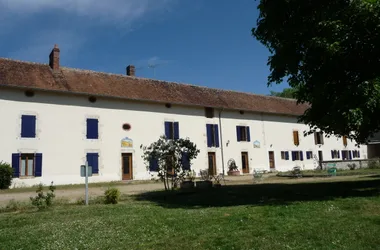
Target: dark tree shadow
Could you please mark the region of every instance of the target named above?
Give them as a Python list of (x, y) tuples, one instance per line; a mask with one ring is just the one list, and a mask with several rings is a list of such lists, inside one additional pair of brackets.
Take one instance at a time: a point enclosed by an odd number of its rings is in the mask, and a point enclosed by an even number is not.
[(203, 189), (194, 189), (191, 191), (171, 191), (167, 192), (163, 191), (148, 192), (134, 195), (135, 199), (141, 201), (150, 201), (167, 208), (190, 208), (213, 207), (219, 207), (245, 205), (286, 205), (298, 201), (330, 200), (338, 198), (355, 197), (367, 197), (379, 195), (380, 187), (380, 178), (373, 180), (348, 181), (336, 182), (302, 183), (290, 184), (262, 184), (240, 185), (227, 185), (219, 188)]

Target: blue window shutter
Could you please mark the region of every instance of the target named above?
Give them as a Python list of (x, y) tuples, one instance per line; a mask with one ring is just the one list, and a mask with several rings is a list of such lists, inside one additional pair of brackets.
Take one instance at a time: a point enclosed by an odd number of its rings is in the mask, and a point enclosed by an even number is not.
[(12, 163), (13, 173), (13, 177), (18, 178), (20, 174), (20, 154), (18, 153), (13, 153), (12, 156)]
[(210, 124), (206, 124), (207, 140), (207, 145), (208, 147), (212, 147), (212, 125)]
[(42, 154), (40, 153), (36, 153), (35, 156), (35, 176), (37, 177), (41, 177), (42, 175)]
[(310, 159), (309, 156), (309, 152), (307, 150), (306, 152), (306, 159)]
[(247, 128), (247, 141), (250, 142), (250, 127), (249, 126), (245, 127)]
[(285, 151), (285, 160), (289, 160), (289, 152), (287, 151)]
[(179, 122), (174, 122), (174, 139), (179, 139)]
[(214, 129), (215, 135), (216, 148), (217, 147), (219, 147), (220, 146), (219, 141), (219, 131), (218, 126), (216, 123), (214, 126), (215, 131)]
[(331, 150), (331, 156), (333, 160), (334, 158), (334, 152), (335, 151)]
[(26, 138), (35, 138), (36, 134), (36, 117), (32, 115), (22, 115), (21, 128), (21, 137)]
[(171, 122), (165, 122), (165, 134), (166, 138), (171, 138), (170, 131)]
[(241, 135), (240, 126), (236, 126), (237, 141), (240, 142)]
[(158, 172), (159, 168), (158, 161), (156, 158), (154, 158), (150, 160), (149, 165), (149, 171), (154, 172)]
[(182, 152), (182, 156), (181, 159), (183, 170), (190, 170), (190, 164), (189, 157), (187, 152)]
[(295, 158), (295, 153), (296, 152), (292, 151), (292, 161), (295, 161), (296, 156)]
[(86, 157), (88, 164), (88, 165), (92, 167), (92, 173), (94, 174), (98, 174), (99, 170), (98, 161), (99, 156), (98, 153), (87, 153)]
[(88, 118), (87, 121), (87, 139), (98, 139), (98, 119)]
[(303, 155), (303, 151), (299, 151), (300, 156), (300, 160), (303, 161), (304, 160)]
[(340, 158), (340, 151), (338, 149), (337, 152), (338, 158)]
[(360, 158), (360, 151), (358, 149), (357, 153), (357, 157)]
[(348, 154), (348, 159), (350, 159), (351, 161), (352, 157), (352, 151), (349, 151)]

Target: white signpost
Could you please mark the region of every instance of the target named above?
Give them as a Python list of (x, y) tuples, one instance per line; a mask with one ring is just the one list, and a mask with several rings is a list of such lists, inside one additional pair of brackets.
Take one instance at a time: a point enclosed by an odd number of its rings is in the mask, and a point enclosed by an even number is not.
[(81, 165), (81, 177), (85, 177), (85, 205), (88, 205), (88, 177), (91, 177), (92, 175), (92, 166), (88, 166), (88, 162), (86, 161), (85, 165)]

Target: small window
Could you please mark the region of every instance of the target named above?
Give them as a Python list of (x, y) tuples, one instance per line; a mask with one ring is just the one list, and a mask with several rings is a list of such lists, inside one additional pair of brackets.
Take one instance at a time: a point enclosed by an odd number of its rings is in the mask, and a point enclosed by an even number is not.
[(237, 141), (248, 141), (249, 143), (250, 139), (250, 130), (249, 126), (238, 126), (236, 127), (237, 133)]
[(95, 96), (91, 96), (88, 98), (89, 102), (94, 103), (98, 100), (97, 99)]
[(12, 155), (12, 166), (14, 174), (12, 175), (16, 178), (21, 177), (38, 177), (42, 176), (42, 154), (40, 153), (32, 154), (34, 153), (15, 153), (13, 154)]
[(296, 130), (294, 130), (293, 133), (293, 139), (294, 145), (298, 146), (299, 144), (299, 132)]
[(30, 90), (26, 90), (25, 92), (25, 96), (29, 97), (33, 97), (35, 95), (34, 91)]
[(301, 151), (292, 151), (292, 160), (295, 161), (303, 161), (303, 152)]
[(313, 157), (313, 152), (311, 151), (306, 151), (306, 158), (308, 159), (312, 159)]
[(99, 135), (98, 134), (98, 119), (90, 118), (89, 118), (85, 121), (87, 121), (87, 139), (98, 139)]
[(125, 123), (125, 125), (124, 123), (122, 127), (123, 129), (124, 130), (130, 131), (129, 130), (131, 129), (131, 125), (127, 123)]
[(219, 147), (219, 142), (218, 125), (216, 124), (206, 124), (207, 140), (207, 146), (210, 147)]
[(213, 118), (214, 116), (214, 108), (206, 107), (205, 110), (205, 116), (208, 118)]
[(339, 159), (340, 158), (340, 154), (339, 150), (331, 150), (331, 153), (332, 159)]
[(289, 152), (287, 151), (281, 151), (281, 159), (284, 160), (289, 160)]
[(314, 132), (315, 145), (323, 145), (324, 143), (323, 136), (323, 132)]
[(179, 122), (165, 122), (165, 135), (167, 139), (179, 139)]
[(342, 153), (342, 160), (351, 160), (352, 158), (352, 152), (348, 150), (343, 150), (341, 151)]
[(24, 138), (35, 138), (36, 136), (36, 116), (32, 115), (22, 115), (21, 118), (21, 137)]

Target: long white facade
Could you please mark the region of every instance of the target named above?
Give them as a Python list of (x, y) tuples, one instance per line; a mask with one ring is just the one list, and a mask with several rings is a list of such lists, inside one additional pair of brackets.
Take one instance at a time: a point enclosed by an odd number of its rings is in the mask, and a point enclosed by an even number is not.
[[(356, 148), (355, 142), (348, 140), (345, 146), (342, 138), (331, 137), (323, 139), (323, 144), (316, 144), (314, 135), (304, 137), (302, 132), (308, 129), (306, 125), (297, 123), (297, 117), (261, 113), (247, 112), (242, 113), (236, 110), (222, 110), (214, 109), (214, 118), (206, 118), (204, 108), (198, 107), (173, 105), (169, 108), (164, 104), (132, 101), (107, 98), (99, 98), (93, 103), (85, 96), (70, 94), (60, 94), (44, 91), (35, 91), (34, 97), (27, 97), (23, 89), (9, 88), (1, 88), (0, 93), (0, 139), (0, 159), (15, 166), (14, 159), (22, 159), (15, 165), (21, 169), (18, 178), (14, 179), (14, 186), (28, 186), (40, 183), (49, 184), (52, 180), (57, 185), (83, 183), (85, 179), (80, 176), (80, 165), (84, 164), (88, 153), (98, 153), (98, 173), (90, 178), (90, 182), (99, 182), (118, 181), (123, 179), (123, 154), (129, 154), (131, 158), (130, 180), (144, 180), (152, 178), (142, 158), (143, 151), (141, 146), (146, 146), (155, 141), (165, 133), (165, 121), (178, 122), (178, 133), (181, 138), (189, 137), (201, 151), (198, 157), (192, 161), (192, 167), (197, 173), (209, 167), (209, 152), (215, 152), (216, 167), (217, 173), (227, 172), (228, 168), (227, 164), (230, 159), (234, 159), (242, 174), (242, 152), (248, 154), (248, 172), (252, 173), (255, 168), (282, 171), (289, 170), (298, 165), (303, 169), (315, 169), (318, 165), (318, 161), (322, 154), (323, 160), (342, 160), (342, 150), (350, 150), (349, 156), (355, 159), (367, 159), (367, 150), (365, 145)], [(36, 133), (34, 138), (23, 138), (22, 136), (22, 115), (35, 117), (35, 129)], [(208, 147), (206, 124), (218, 124), (219, 147)], [(98, 121), (98, 139), (87, 139), (87, 126), (86, 122), (88, 118)], [(249, 141), (237, 141), (237, 126), (249, 127)], [(39, 154), (41, 158), (28, 159), (19, 157), (29, 154), (34, 155)], [(294, 131), (298, 131), (299, 145), (294, 144)], [(32, 176), (28, 176), (24, 165), (29, 163), (29, 170)], [(40, 168), (40, 173), (36, 175), (36, 164), (40, 164)], [(130, 130), (123, 128), (123, 124), (130, 124)], [(339, 151), (333, 159), (332, 150)], [(295, 157), (293, 151), (302, 152), (302, 158), (298, 152)], [(270, 165), (270, 156), (274, 157)]]

